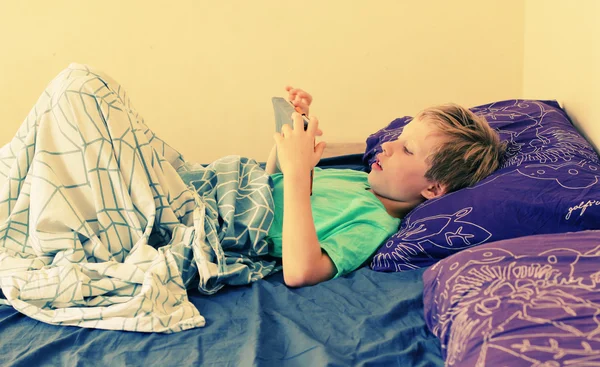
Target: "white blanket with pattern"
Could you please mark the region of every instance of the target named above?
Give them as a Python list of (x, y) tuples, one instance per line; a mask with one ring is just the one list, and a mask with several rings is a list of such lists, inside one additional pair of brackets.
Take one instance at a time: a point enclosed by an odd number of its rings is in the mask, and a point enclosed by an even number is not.
[(271, 188), (268, 177), (256, 162), (235, 156), (226, 157), (207, 166), (186, 162), (180, 154), (157, 137), (135, 111), (121, 86), (105, 74), (83, 65), (72, 64), (51, 82), (11, 141), (0, 150), (0, 286), (8, 304), (26, 315), (47, 323), (107, 329), (152, 332), (174, 332), (205, 325), (205, 319), (188, 299), (186, 289), (197, 286), (205, 294), (214, 293), (226, 284), (244, 284), (260, 279), (274, 270), (274, 264), (260, 258), (267, 253), (266, 235), (273, 219)]

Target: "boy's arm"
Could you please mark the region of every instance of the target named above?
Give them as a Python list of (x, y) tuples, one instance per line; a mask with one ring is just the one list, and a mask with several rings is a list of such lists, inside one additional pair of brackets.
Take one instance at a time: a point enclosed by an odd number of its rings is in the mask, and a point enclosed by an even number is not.
[(335, 266), (327, 254), (322, 251), (316, 233), (312, 212), (310, 197), (310, 172), (300, 173), (291, 174), (284, 174), (284, 208), (282, 242), (282, 255), (284, 280), (287, 286), (298, 287), (315, 284), (332, 278), (336, 272)]
[(273, 148), (272, 148), (266, 163), (266, 165), (265, 169), (266, 173), (270, 175), (275, 173), (279, 173), (280, 171), (278, 167), (276, 162), (277, 158), (277, 146), (278, 145), (274, 144)]

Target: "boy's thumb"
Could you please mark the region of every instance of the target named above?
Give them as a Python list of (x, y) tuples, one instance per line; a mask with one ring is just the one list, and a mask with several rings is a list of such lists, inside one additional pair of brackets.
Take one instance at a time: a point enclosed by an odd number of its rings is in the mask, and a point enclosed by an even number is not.
[(326, 142), (322, 141), (323, 142), (319, 142), (315, 147), (315, 153), (317, 153), (318, 157), (321, 157), (323, 153), (326, 146)]

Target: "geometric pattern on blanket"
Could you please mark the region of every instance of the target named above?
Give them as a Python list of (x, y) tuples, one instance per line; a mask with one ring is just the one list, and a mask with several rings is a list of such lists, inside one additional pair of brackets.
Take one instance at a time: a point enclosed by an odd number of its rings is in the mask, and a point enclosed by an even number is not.
[(152, 332), (175, 332), (205, 325), (205, 319), (188, 299), (186, 289), (195, 286), (205, 294), (214, 293), (226, 284), (244, 284), (260, 279), (274, 270), (274, 263), (257, 258), (268, 253), (265, 237), (273, 218), (272, 186), (269, 178), (256, 162), (236, 156), (223, 157), (206, 167), (185, 161), (182, 156), (153, 133), (133, 107), (124, 89), (107, 75), (83, 65), (72, 64), (51, 82), (11, 141), (0, 150), (0, 285), (8, 303), (23, 314), (47, 323), (106, 329)]

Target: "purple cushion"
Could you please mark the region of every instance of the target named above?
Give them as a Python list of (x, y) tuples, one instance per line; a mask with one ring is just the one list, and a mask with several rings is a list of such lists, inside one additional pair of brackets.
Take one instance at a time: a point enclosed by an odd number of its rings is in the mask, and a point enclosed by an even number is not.
[(423, 297), (425, 319), (430, 330), (439, 338), (446, 366), (600, 366), (600, 272), (598, 266), (600, 262), (600, 231), (582, 231), (570, 233), (530, 236), (496, 242), (463, 251), (439, 262), (423, 273), (424, 292)]
[[(460, 250), (489, 242), (536, 234), (566, 232), (600, 228), (600, 159), (589, 143), (574, 128), (566, 114), (555, 101), (519, 100), (508, 100), (471, 108), (476, 114), (485, 116), (490, 125), (499, 132), (501, 139), (508, 142), (507, 156), (502, 167), (478, 184), (423, 203), (411, 211), (402, 222), (398, 232), (389, 238), (374, 256), (370, 267), (379, 271), (401, 271), (426, 267)], [(363, 160), (369, 169), (377, 154), (381, 151), (381, 144), (398, 136), (410, 117), (404, 117), (394, 121), (387, 127), (370, 136), (367, 140), (367, 147)]]

